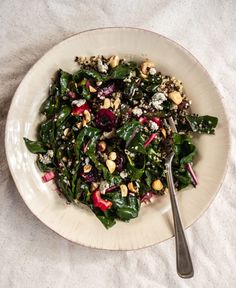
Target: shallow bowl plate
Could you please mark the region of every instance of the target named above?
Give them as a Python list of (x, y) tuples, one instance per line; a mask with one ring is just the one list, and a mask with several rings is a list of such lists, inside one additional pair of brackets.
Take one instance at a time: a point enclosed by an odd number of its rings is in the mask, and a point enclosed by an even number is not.
[(142, 248), (165, 240), (173, 236), (173, 224), (169, 197), (160, 197), (153, 203), (141, 209), (140, 216), (129, 223), (118, 222), (113, 228), (106, 230), (92, 212), (83, 206), (67, 205), (57, 194), (53, 183), (43, 183), (41, 179), (42, 175), (35, 164), (35, 155), (29, 153), (24, 144), (23, 137), (35, 139), (36, 127), (40, 121), (39, 108), (43, 100), (47, 97), (48, 89), (52, 77), (57, 69), (61, 68), (69, 72), (75, 72), (78, 66), (74, 61), (75, 56), (103, 55), (107, 56), (116, 54), (127, 59), (140, 60), (148, 58), (155, 62), (162, 73), (172, 75), (183, 81), (186, 93), (192, 101), (192, 108), (194, 112), (203, 115), (207, 114), (217, 116), (219, 121), (215, 136), (203, 135), (195, 140), (199, 152), (196, 161), (195, 169), (200, 182), (196, 189), (190, 187), (178, 193), (178, 200), (184, 226), (188, 228), (208, 208), (220, 187), (225, 173), (229, 149), (229, 130), (225, 112), (221, 101), (221, 97), (206, 71), (194, 57), (186, 50), (174, 42), (158, 34), (145, 30), (129, 28), (107, 28), (91, 30), (77, 34), (63, 41), (48, 51), (29, 71), (19, 86), (12, 101), (7, 120), (5, 141), (8, 162), (13, 178), (22, 197), (29, 208), (43, 223), (62, 236), (74, 242), (91, 247), (116, 250), (124, 250)]

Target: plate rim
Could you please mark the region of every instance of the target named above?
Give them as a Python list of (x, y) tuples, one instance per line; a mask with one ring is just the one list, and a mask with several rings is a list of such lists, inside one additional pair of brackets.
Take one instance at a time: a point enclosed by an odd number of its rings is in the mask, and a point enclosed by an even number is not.
[(90, 244), (80, 243), (64, 236), (46, 224), (44, 220), (40, 218), (32, 211), (30, 207), (25, 200), (24, 194), (20, 190), (17, 183), (17, 177), (12, 166), (9, 164), (10, 152), (8, 148), (7, 135), (9, 127), (9, 118), (12, 113), (12, 109), (16, 94), (21, 87), (22, 83), (27, 76), (47, 53), (55, 48), (64, 42), (76, 36), (86, 33), (99, 30), (132, 30), (137, 32), (142, 31), (155, 35), (166, 40), (181, 49), (187, 54), (189, 55), (192, 60), (196, 61), (198, 65), (202, 68), (214, 88), (221, 97), (219, 97), (219, 100), (224, 112), (226, 120), (226, 124), (227, 132), (226, 131), (227, 140), (226, 163), (220, 180), (218, 186), (210, 200), (207, 205), (199, 214), (193, 221), (192, 223), (185, 226), (184, 229), (185, 230), (189, 229), (194, 223), (198, 221), (209, 208), (221, 189), (227, 173), (229, 164), (229, 160), (232, 147), (232, 137), (230, 131), (230, 123), (228, 114), (226, 112), (226, 106), (222, 100), (222, 96), (218, 88), (215, 84), (212, 78), (207, 70), (200, 62), (190, 51), (174, 40), (154, 31), (142, 28), (133, 27), (127, 26), (109, 26), (107, 27), (101, 27), (84, 30), (73, 34), (67, 37), (55, 44), (41, 55), (33, 65), (27, 71), (24, 75), (16, 90), (15, 91), (10, 103), (9, 109), (7, 115), (5, 127), (5, 150), (7, 161), (8, 166), (17, 189), (23, 200), (25, 204), (34, 216), (50, 229), (58, 235), (71, 242), (81, 246), (95, 249), (99, 250), (118, 251), (129, 251), (138, 250), (154, 246), (166, 241), (174, 237), (174, 234), (165, 239), (155, 243), (150, 244), (142, 245), (142, 247), (136, 247), (127, 249), (122, 247), (116, 248), (97, 247)]

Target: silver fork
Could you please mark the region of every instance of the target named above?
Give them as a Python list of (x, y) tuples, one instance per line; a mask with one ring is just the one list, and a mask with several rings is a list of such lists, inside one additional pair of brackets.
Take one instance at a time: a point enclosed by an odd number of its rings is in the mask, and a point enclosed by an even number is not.
[[(189, 278), (193, 277), (194, 273), (192, 262), (188, 247), (179, 211), (176, 195), (173, 178), (172, 171), (172, 162), (174, 155), (173, 149), (171, 149), (165, 160), (165, 164), (167, 171), (167, 183), (169, 188), (172, 211), (173, 216), (175, 233), (176, 253), (176, 258), (177, 272), (180, 277), (185, 278)], [(173, 133), (177, 131), (175, 124), (172, 117), (168, 117), (168, 123)]]

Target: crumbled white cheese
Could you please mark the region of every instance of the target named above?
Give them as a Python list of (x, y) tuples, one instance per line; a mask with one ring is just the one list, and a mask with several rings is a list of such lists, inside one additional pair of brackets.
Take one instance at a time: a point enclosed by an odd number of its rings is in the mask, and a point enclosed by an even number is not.
[(159, 128), (159, 126), (157, 125), (158, 124), (153, 121), (150, 121), (149, 125), (151, 130), (153, 131), (157, 131)]
[(107, 73), (108, 68), (107, 64), (103, 64), (103, 63), (101, 59), (98, 59), (97, 64), (98, 71), (102, 73)]
[(46, 165), (50, 163), (51, 163), (51, 159), (47, 154), (41, 155), (43, 154), (39, 154), (39, 161), (44, 164)]
[(149, 74), (151, 75), (155, 75), (157, 72), (155, 68), (153, 66), (151, 69), (150, 67)]
[(54, 151), (52, 150), (48, 150), (47, 153), (50, 158), (53, 158), (54, 154)]
[(140, 108), (136, 106), (132, 111), (133, 114), (139, 117), (143, 114), (142, 108), (141, 110)]
[(127, 178), (128, 174), (125, 170), (120, 173), (120, 177), (123, 179)]
[(84, 99), (78, 99), (80, 100), (76, 100), (72, 101), (72, 105), (75, 105), (79, 107), (85, 104), (86, 102), (86, 100)]
[(46, 165), (51, 163), (51, 159), (52, 159), (54, 154), (53, 150), (48, 150), (46, 154), (42, 155), (43, 154), (39, 154), (39, 161), (44, 164)]
[(131, 78), (134, 77), (136, 77), (136, 71), (132, 71), (128, 74), (130, 75), (124, 79), (123, 82), (131, 82)]
[(88, 165), (89, 163), (89, 159), (90, 161), (89, 157), (86, 157), (85, 160), (85, 165)]
[(105, 194), (105, 191), (108, 187), (109, 189), (109, 183), (108, 182), (104, 180), (105, 181), (101, 181), (99, 187), (99, 191), (100, 189), (101, 194)]
[(155, 109), (159, 110), (163, 110), (163, 108), (162, 103), (167, 100), (166, 96), (162, 93), (156, 93), (152, 96), (151, 101), (152, 105)]

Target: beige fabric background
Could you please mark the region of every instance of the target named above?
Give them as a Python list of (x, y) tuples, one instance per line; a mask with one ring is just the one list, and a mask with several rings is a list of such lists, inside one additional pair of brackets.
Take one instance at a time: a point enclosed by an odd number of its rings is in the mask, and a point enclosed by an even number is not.
[[(23, 1), (11, 0), (0, 0), (0, 152), (0, 288), (17, 287), (23, 288), (80, 287), (144, 288), (148, 287), (231, 287), (236, 287), (236, 182), (235, 178), (236, 142), (236, 69), (236, 1), (230, 1), (200, 1), (110, 0), (71, 1), (53, 0), (27, 0)], [(73, 244), (57, 235), (41, 223), (28, 209), (21, 198), (9, 173), (4, 150), (4, 129), (10, 102), (18, 85), (32, 64), (36, 61), (52, 46), (70, 35), (87, 29), (107, 26), (131, 26), (149, 29), (160, 33), (175, 40), (193, 53), (209, 72), (220, 91), (230, 120), (232, 136), (232, 148), (227, 175), (219, 193), (207, 212), (187, 231), (187, 235), (195, 269), (195, 277), (190, 280), (182, 280), (176, 275), (175, 264), (175, 248), (173, 239), (146, 249), (127, 252), (115, 252), (94, 250)]]

